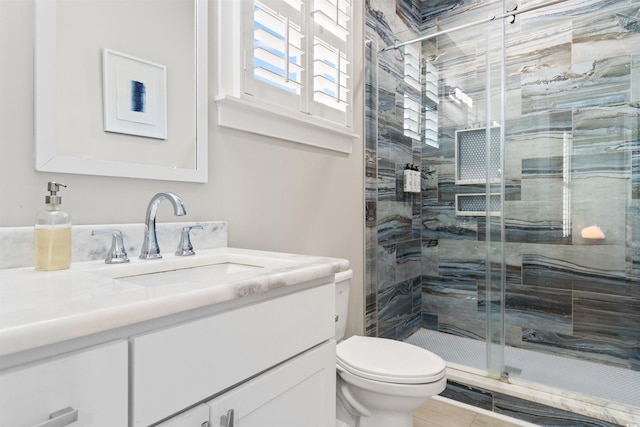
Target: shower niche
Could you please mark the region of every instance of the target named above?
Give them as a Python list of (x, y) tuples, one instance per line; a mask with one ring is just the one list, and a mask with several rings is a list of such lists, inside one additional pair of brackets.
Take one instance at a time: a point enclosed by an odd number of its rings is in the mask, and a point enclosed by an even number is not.
[[(499, 183), (501, 178), (501, 148), (500, 144), (501, 136), (500, 127), (496, 127), (459, 130), (455, 132), (455, 183), (458, 190), (462, 190), (464, 185), (472, 186), (477, 190), (479, 185)], [(477, 192), (469, 193), (455, 193), (456, 216), (484, 216), (488, 210), (491, 216), (500, 216), (500, 204), (501, 200), (500, 193), (491, 192), (487, 198), (487, 193)]]

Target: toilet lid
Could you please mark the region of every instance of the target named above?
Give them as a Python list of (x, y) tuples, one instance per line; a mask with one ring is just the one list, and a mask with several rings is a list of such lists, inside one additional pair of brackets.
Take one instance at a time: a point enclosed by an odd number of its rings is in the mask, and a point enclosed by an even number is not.
[(337, 363), (338, 367), (355, 375), (373, 380), (401, 384), (423, 384), (437, 381), (444, 377), (446, 364), (442, 358), (422, 348), (403, 342), (389, 339), (357, 336), (353, 336), (337, 345)]

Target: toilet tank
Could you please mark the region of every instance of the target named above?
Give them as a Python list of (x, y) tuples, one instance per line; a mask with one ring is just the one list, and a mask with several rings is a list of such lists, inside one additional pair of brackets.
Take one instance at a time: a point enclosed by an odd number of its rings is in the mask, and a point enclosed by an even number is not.
[(334, 337), (337, 342), (344, 338), (346, 328), (349, 302), (350, 280), (353, 274), (352, 270), (349, 270), (341, 272), (335, 274), (335, 279), (336, 285), (335, 289), (336, 297), (336, 306), (335, 335)]

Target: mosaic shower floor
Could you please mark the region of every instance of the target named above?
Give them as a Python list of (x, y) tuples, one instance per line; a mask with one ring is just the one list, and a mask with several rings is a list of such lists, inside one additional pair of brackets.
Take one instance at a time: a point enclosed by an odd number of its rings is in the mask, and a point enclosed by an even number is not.
[[(568, 358), (527, 350), (505, 347), (505, 366), (511, 377), (555, 387), (640, 408), (640, 372), (572, 358)], [(405, 341), (426, 349), (438, 355), (448, 362), (481, 370), (486, 369), (485, 342), (424, 329), (420, 329)]]

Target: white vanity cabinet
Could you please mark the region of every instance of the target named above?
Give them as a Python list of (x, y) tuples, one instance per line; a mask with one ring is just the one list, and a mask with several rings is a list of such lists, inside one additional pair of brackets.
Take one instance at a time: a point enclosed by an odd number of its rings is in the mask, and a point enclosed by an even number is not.
[(210, 426), (263, 427), (269, 426), (288, 427), (325, 427), (335, 424), (335, 341), (330, 341), (299, 356), (208, 402), (211, 409), (210, 416)]
[(26, 365), (5, 370), (0, 373), (0, 427), (57, 427), (68, 426), (75, 427), (126, 426), (128, 422), (128, 353), (126, 341), (122, 340)]
[(335, 341), (328, 341), (242, 384), (204, 404), (199, 405), (156, 426), (160, 427), (266, 427), (270, 426), (285, 427), (325, 427), (335, 424)]
[[(287, 396), (282, 402), (291, 402), (313, 413), (312, 408), (323, 408), (319, 413), (327, 410), (326, 399), (333, 399), (335, 391), (335, 345), (331, 339), (334, 334), (335, 290), (332, 278), (328, 278), (317, 286), (273, 298), (254, 304), (232, 309), (156, 331), (142, 334), (131, 338), (131, 414), (132, 426), (145, 426), (156, 423), (195, 405), (204, 402), (258, 375), (263, 374), (250, 393), (255, 398), (253, 404), (263, 408), (272, 407), (276, 412), (280, 411), (279, 395)], [(296, 373), (289, 379), (291, 370), (282, 368), (271, 369), (297, 356), (299, 367), (310, 369), (305, 373)]]
[[(335, 418), (335, 272), (349, 268), (347, 260), (223, 247), (198, 252), (198, 257), (174, 257), (152, 262), (132, 260), (129, 265), (105, 265), (100, 261), (74, 264), (70, 269), (44, 273), (26, 267), (0, 271), (0, 427), (219, 427), (221, 420), (227, 423), (233, 413), (236, 427), (332, 426)], [(156, 281), (139, 283), (133, 279), (148, 275)], [(237, 272), (231, 266), (252, 266)]]

